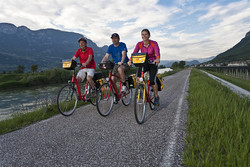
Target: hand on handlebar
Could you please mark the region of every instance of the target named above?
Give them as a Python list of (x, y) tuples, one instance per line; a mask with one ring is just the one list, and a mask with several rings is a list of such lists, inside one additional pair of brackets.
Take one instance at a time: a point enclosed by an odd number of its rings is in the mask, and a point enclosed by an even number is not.
[(130, 61), (129, 60), (127, 64), (130, 66), (132, 65), (132, 62)]
[(88, 65), (86, 63), (82, 63), (82, 66), (85, 67)]
[(153, 65), (154, 63), (157, 67), (158, 65), (160, 62), (160, 61), (161, 60), (157, 59), (153, 61)]

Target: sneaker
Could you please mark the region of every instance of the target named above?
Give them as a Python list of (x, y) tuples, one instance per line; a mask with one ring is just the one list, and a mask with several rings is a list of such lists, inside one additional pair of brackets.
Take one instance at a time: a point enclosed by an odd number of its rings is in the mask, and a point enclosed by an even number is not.
[(86, 94), (85, 99), (87, 100), (91, 99), (90, 98), (89, 94)]
[(124, 85), (122, 85), (121, 91), (122, 93), (126, 93), (127, 91), (127, 87)]
[(118, 100), (119, 101), (116, 94), (113, 95), (115, 95), (114, 98), (114, 104), (118, 104)]
[(159, 96), (157, 96), (154, 100), (154, 105), (159, 106)]
[(90, 90), (90, 93), (91, 97), (97, 96), (96, 95), (96, 88), (94, 88)]

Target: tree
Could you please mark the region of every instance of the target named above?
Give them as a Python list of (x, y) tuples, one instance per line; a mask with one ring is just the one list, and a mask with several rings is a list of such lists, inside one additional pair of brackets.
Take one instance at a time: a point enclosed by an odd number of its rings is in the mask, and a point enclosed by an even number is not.
[(171, 67), (171, 68), (175, 68), (179, 67), (179, 63), (178, 62), (174, 62)]
[(166, 66), (164, 65), (160, 65), (159, 68), (160, 69), (166, 68)]
[(16, 73), (24, 73), (25, 67), (21, 65), (18, 65), (17, 70), (13, 71)]
[(179, 68), (184, 68), (185, 64), (185, 61), (180, 61), (179, 64)]
[(38, 65), (31, 65), (31, 70), (33, 73), (37, 71), (38, 69)]

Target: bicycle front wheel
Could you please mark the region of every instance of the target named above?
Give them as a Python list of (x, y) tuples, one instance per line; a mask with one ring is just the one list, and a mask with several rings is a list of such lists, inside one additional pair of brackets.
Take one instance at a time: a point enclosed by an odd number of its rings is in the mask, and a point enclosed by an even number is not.
[(127, 91), (124, 93), (122, 93), (121, 97), (122, 95), (122, 103), (126, 106), (127, 106), (131, 103), (132, 95), (132, 90), (133, 89), (129, 88), (129, 84), (130, 83), (126, 82)]
[(134, 111), (136, 120), (138, 124), (142, 124), (144, 122), (146, 110), (146, 93), (145, 86), (143, 84), (139, 84), (136, 89), (135, 91), (134, 98)]
[(62, 87), (58, 94), (57, 99), (57, 106), (60, 113), (65, 116), (69, 116), (72, 115), (76, 108), (78, 101), (76, 89), (70, 85), (65, 85), (67, 86)]
[(114, 94), (112, 88), (109, 83), (105, 83), (99, 88), (96, 99), (96, 104), (98, 112), (101, 116), (105, 116), (104, 117), (109, 115), (112, 109), (114, 101)]

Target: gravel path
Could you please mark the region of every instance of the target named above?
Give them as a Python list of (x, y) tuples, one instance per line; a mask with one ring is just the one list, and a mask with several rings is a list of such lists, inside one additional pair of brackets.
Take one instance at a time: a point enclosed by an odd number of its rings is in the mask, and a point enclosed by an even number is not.
[(114, 106), (111, 114), (107, 117), (101, 117), (94, 106), (90, 105), (84, 106), (80, 108), (70, 117), (66, 117), (58, 115), (44, 121), (42, 121), (19, 130), (0, 136), (0, 167), (19, 166), (77, 166), (96, 167), (105, 166), (109, 167), (126, 166), (140, 166), (144, 167), (163, 166), (181, 166), (181, 154), (184, 148), (185, 124), (187, 117), (188, 104), (186, 99), (189, 81), (190, 68), (188, 69), (164, 78), (164, 87), (160, 94), (160, 105), (157, 111), (151, 111), (148, 105), (145, 124), (139, 125), (137, 124), (134, 117), (133, 107), (133, 103), (127, 107), (123, 106), (121, 102)]

